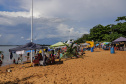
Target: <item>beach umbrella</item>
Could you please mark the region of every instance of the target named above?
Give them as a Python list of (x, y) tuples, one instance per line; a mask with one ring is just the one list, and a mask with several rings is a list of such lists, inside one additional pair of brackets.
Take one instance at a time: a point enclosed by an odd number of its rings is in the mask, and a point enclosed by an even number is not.
[(107, 45), (111, 43), (112, 42), (103, 42), (103, 45)]
[(51, 47), (57, 47), (64, 46), (66, 45), (62, 42), (57, 42), (59, 43), (56, 43), (50, 46)]
[(99, 44), (96, 44), (96, 46), (99, 46)]

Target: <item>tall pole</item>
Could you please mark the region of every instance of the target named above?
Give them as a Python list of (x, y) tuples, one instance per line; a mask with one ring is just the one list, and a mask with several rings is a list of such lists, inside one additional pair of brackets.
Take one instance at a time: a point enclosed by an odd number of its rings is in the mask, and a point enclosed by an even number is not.
[[(31, 9), (32, 7), (31, 12), (31, 42), (33, 42), (33, 0), (32, 0), (31, 5)], [(32, 49), (31, 51), (31, 64), (32, 62)]]
[(33, 0), (32, 0), (31, 7), (32, 5), (31, 14), (32, 12), (31, 19), (31, 42), (33, 42)]

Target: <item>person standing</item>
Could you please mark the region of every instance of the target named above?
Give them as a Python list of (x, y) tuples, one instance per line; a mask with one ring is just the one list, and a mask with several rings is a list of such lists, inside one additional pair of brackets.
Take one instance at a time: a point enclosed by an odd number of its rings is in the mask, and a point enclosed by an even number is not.
[(10, 59), (14, 58), (13, 57), (13, 55), (11, 51), (10, 53)]
[(4, 59), (4, 55), (2, 53), (1, 55), (1, 59)]
[(30, 54), (28, 51), (27, 56), (27, 61), (28, 61)]
[(20, 54), (21, 65), (23, 62), (22, 54)]

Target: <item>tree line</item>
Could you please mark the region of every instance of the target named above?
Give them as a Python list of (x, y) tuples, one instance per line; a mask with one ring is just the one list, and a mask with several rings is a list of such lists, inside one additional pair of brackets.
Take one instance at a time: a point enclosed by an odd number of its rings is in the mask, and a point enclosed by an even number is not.
[[(90, 28), (90, 33), (88, 34), (83, 34), (82, 37), (79, 38), (74, 42), (79, 43), (84, 43), (82, 42), (94, 40), (96, 43), (96, 41), (100, 42), (104, 41), (111, 42), (116, 39), (122, 36), (122, 37), (126, 37), (126, 16), (121, 16), (123, 17), (116, 17), (118, 18), (114, 21), (117, 21), (119, 23), (115, 24), (111, 24), (104, 26), (100, 24), (99, 24), (95, 26), (91, 29)], [(118, 21), (122, 21), (120, 22)]]

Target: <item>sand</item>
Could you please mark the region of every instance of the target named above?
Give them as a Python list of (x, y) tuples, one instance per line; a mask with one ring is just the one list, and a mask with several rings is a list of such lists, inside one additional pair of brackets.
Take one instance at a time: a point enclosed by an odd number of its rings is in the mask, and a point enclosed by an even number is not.
[(10, 66), (1, 67), (0, 70), (0, 83), (4, 83), (11, 84), (15, 83), (22, 84), (44, 84), (126, 84), (126, 51), (115, 51), (115, 54), (111, 54), (109, 50), (105, 51), (105, 50), (94, 49), (96, 50), (94, 52), (88, 51), (84, 52), (87, 53), (82, 57), (84, 58), (70, 59), (62, 59), (63, 63), (59, 64), (44, 66), (40, 66), (30, 67), (30, 63), (15, 65), (11, 65), (11, 68), (12, 72), (5, 72), (6, 68)]

